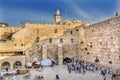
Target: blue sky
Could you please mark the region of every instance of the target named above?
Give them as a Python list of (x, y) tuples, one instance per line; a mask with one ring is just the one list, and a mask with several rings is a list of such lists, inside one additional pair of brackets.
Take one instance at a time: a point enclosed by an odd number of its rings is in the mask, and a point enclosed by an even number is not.
[(82, 20), (86, 22), (91, 23), (97, 22), (103, 20), (107, 18), (111, 18), (115, 13), (116, 11), (120, 12), (120, 0), (0, 0), (0, 22), (6, 22), (10, 24), (12, 26), (22, 25), (23, 22), (28, 21), (38, 23), (53, 23), (54, 21), (54, 14), (57, 8), (58, 9), (59, 9), (61, 14), (62, 20), (70, 20), (75, 19)]

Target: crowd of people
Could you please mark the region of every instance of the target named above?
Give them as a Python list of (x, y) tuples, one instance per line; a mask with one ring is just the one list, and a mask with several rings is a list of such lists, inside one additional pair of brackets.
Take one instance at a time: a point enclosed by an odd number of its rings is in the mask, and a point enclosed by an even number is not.
[[(91, 72), (96, 73), (97, 72), (101, 73), (100, 74), (103, 78), (103, 80), (109, 80), (107, 78), (108, 74), (111, 79), (112, 80), (114, 80), (115, 77), (114, 72), (112, 69), (99, 66), (96, 65), (92, 63), (80, 60), (76, 60), (72, 59), (71, 60), (67, 58), (67, 59), (64, 60), (64, 63), (67, 67), (68, 73), (71, 74), (73, 72), (80, 74), (81, 74), (85, 75), (88, 71)], [(33, 80), (44, 80), (44, 76), (42, 76), (38, 75), (40, 76), (35, 76), (35, 79)], [(56, 80), (60, 80), (60, 78), (61, 76), (57, 74), (55, 76)], [(30, 76), (24, 76), (24, 78), (25, 80), (30, 78)], [(9, 68), (7, 66), (5, 69), (7, 73), (9, 69)], [(17, 77), (13, 76), (14, 80), (16, 80), (16, 78)], [(41, 71), (41, 70), (44, 68), (41, 67), (40, 73)]]
[(106, 80), (108, 74), (111, 78), (111, 80), (113, 80), (115, 76), (114, 73), (115, 72), (111, 69), (103, 67), (99, 67), (91, 63), (86, 62), (84, 61), (80, 61), (76, 60), (75, 62), (75, 60), (71, 60), (71, 62), (67, 63), (66, 62), (68, 72), (70, 73), (73, 72), (80, 73), (84, 75), (87, 71), (90, 71), (94, 73), (95, 71), (99, 71), (101, 75), (102, 77), (103, 75), (103, 80)]

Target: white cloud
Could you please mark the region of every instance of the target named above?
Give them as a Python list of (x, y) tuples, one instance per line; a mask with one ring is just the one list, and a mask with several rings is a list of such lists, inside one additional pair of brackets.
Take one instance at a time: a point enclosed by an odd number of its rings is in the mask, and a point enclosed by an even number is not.
[(78, 16), (82, 16), (84, 18), (91, 19), (90, 15), (86, 12), (84, 12), (86, 11), (82, 9), (76, 5), (72, 5), (71, 7), (72, 7), (74, 11)]
[[(64, 0), (64, 2), (71, 10), (73, 12), (79, 17), (81, 17), (81, 19), (90, 23), (97, 22), (106, 18), (104, 17), (105, 15), (105, 14), (101, 12), (96, 10), (92, 11), (92, 13), (87, 11), (83, 9), (75, 3), (75, 1), (70, 0), (70, 2), (68, 3), (69, 2)], [(70, 5), (71, 2), (73, 4)]]
[(75, 3), (75, 0), (70, 0), (69, 2), (65, 0), (63, 2), (70, 8), (72, 12), (76, 14), (77, 15), (75, 16), (82, 17), (81, 19), (90, 23), (93, 23), (101, 21), (112, 17), (113, 15), (114, 17), (115, 12), (118, 11), (119, 11), (119, 15), (120, 13), (120, 0), (118, 0), (117, 4), (116, 5), (116, 9), (112, 10), (114, 9), (112, 9), (110, 14), (106, 14), (106, 12), (102, 12), (101, 10), (97, 10), (97, 9), (90, 11), (92, 12), (88, 12), (88, 11), (83, 9), (81, 5), (81, 7)]
[[(75, 1), (71, 0), (69, 2), (65, 0), (63, 1), (67, 6), (68, 7), (69, 7), (73, 13), (74, 13), (79, 17), (80, 17), (84, 20), (85, 19), (89, 19), (89, 20), (93, 18), (84, 10), (77, 5), (76, 5)], [(70, 5), (70, 3), (71, 3), (71, 4)]]

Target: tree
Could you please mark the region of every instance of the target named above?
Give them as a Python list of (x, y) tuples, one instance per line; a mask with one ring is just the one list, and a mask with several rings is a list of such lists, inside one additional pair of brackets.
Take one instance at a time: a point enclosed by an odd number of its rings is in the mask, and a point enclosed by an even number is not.
[(118, 16), (119, 14), (120, 13), (116, 12), (115, 16)]

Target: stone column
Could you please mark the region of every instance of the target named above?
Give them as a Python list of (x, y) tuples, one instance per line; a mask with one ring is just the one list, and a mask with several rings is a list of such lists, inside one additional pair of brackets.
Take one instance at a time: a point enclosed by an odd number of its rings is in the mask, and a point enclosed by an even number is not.
[(42, 48), (42, 57), (43, 55), (42, 59), (44, 60), (47, 59), (47, 49), (46, 45), (43, 45)]
[(13, 69), (14, 63), (10, 62), (10, 69)]
[(32, 61), (32, 57), (31, 59), (30, 55), (32, 51), (31, 50), (27, 50), (26, 52), (25, 50), (25, 63), (30, 62), (28, 61)]
[[(21, 56), (22, 57), (22, 61), (21, 62), (22, 62), (22, 69), (25, 69), (25, 65), (26, 65), (25, 59), (26, 57), (25, 56)], [(20, 59), (21, 60), (21, 59)]]
[(58, 46), (58, 64), (62, 64), (63, 62), (63, 52), (62, 45), (60, 43)]

